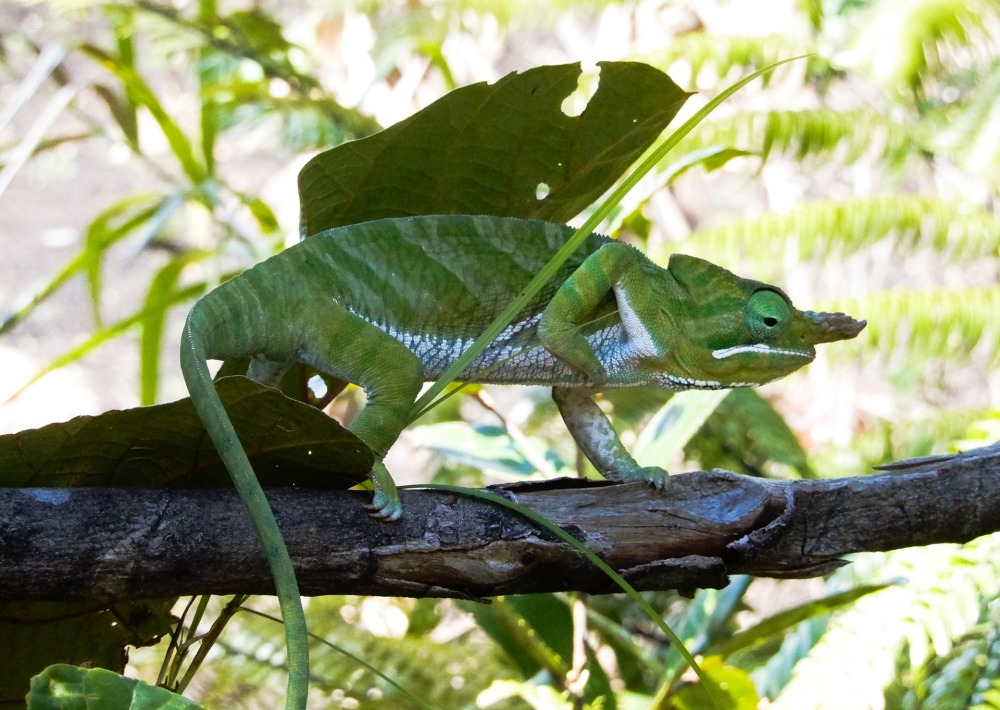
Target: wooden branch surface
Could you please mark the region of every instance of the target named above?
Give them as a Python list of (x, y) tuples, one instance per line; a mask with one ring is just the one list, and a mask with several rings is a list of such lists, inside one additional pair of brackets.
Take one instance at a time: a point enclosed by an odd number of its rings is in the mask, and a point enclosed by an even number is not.
[[(558, 523), (620, 571), (639, 589), (720, 587), (735, 573), (785, 577), (816, 576), (840, 565), (843, 554), (946, 542), (963, 542), (1000, 529), (1000, 444), (961, 454), (893, 464), (889, 472), (836, 480), (776, 481), (751, 478), (719, 470), (678, 475), (665, 493), (640, 483), (619, 485), (566, 479), (494, 489)], [(0, 599), (116, 600), (201, 594), (274, 593), (271, 578), (245, 510), (233, 490), (65, 489), (0, 489)], [(564, 590), (616, 591), (609, 580), (564, 544), (511, 511), (465, 496), (415, 490), (403, 491), (404, 517), (399, 523), (381, 523), (368, 518), (362, 508), (366, 492), (271, 490), (268, 494), (297, 567), (302, 593), (471, 597)]]

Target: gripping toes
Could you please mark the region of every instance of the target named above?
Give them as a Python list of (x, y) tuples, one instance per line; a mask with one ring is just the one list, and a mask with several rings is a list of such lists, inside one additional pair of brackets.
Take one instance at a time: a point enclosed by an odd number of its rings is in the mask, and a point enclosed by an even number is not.
[(371, 503), (364, 506), (371, 517), (389, 522), (397, 521), (402, 516), (402, 507), (397, 488), (393, 479), (381, 461), (375, 461), (370, 478), (374, 488), (374, 495)]
[(633, 480), (637, 479), (647, 481), (655, 488), (659, 490), (665, 490), (670, 484), (670, 475), (664, 468), (653, 466), (647, 466), (638, 468), (623, 476), (623, 480)]

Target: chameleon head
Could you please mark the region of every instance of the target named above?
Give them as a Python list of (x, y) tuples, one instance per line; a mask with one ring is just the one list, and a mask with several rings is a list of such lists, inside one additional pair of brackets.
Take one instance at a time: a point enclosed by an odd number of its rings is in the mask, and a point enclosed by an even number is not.
[[(854, 338), (867, 324), (842, 313), (821, 313), (797, 310), (780, 289), (760, 282), (742, 278), (709, 262), (683, 255), (673, 255), (667, 268), (679, 288), (679, 295), (685, 302), (682, 312), (690, 315), (675, 324), (682, 334), (673, 350), (678, 370), (691, 380), (687, 387), (723, 388), (758, 385), (783, 377), (815, 359), (815, 345)], [(667, 386), (685, 383), (664, 381)]]

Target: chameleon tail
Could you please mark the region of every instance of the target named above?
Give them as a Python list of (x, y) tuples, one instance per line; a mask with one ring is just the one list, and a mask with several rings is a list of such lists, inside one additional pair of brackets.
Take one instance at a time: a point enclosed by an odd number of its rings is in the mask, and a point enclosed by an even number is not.
[(193, 404), (226, 466), (241, 498), (248, 511), (264, 550), (274, 581), (284, 623), (289, 673), (285, 710), (305, 710), (307, 701), (309, 674), (309, 653), (306, 621), (293, 565), (274, 515), (214, 386), (207, 364), (204, 342), (199, 334), (199, 314), (196, 307), (189, 316), (184, 331), (181, 352), (181, 367)]

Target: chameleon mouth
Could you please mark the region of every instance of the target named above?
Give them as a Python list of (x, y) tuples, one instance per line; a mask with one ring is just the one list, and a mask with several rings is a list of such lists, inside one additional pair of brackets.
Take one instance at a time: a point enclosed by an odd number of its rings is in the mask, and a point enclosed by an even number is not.
[(713, 358), (721, 360), (736, 355), (744, 353), (758, 353), (772, 355), (783, 355), (800, 357), (811, 360), (814, 356), (814, 352), (810, 350), (808, 351), (782, 348), (774, 348), (762, 343), (756, 343), (754, 344), (744, 345), (721, 349), (713, 350), (712, 353)]

